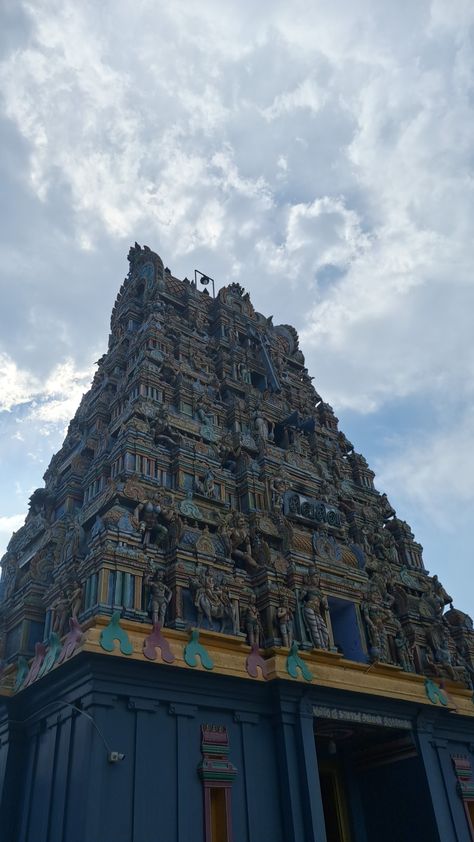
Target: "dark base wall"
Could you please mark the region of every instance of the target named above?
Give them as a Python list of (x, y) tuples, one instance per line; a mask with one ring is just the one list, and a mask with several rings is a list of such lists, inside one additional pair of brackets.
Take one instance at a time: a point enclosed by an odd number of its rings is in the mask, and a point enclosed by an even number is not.
[[(417, 810), (421, 828), (429, 828), (443, 842), (471, 842), (450, 759), (450, 750), (468, 755), (474, 732), (471, 723), (434, 708), (421, 713), (402, 705), (285, 682), (260, 683), (84, 653), (13, 698), (0, 704), (0, 842), (200, 842), (204, 840), (203, 791), (198, 772), (202, 724), (225, 725), (229, 737), (231, 761), (238, 771), (232, 787), (233, 842), (326, 842), (313, 729), (313, 703), (412, 717), (420, 750), (414, 775), (398, 775), (395, 766), (390, 770), (391, 785), (379, 793), (377, 771), (367, 773), (357, 797), (359, 812), (352, 829), (355, 842), (370, 842), (384, 825), (383, 793), (387, 799), (387, 809), (399, 803), (405, 810), (392, 809), (391, 829), (397, 817)], [(108, 763), (105, 741), (111, 750), (126, 754), (124, 761)], [(423, 798), (415, 798), (413, 789), (421, 776)], [(53, 704), (60, 698), (80, 707), (84, 715), (67, 705)], [(415, 835), (412, 842), (433, 838)], [(397, 838), (411, 839), (399, 832)]]

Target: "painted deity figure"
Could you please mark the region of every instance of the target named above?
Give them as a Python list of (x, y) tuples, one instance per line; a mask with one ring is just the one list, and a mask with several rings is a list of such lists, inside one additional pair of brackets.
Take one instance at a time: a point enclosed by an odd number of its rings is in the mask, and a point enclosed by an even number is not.
[(285, 492), (289, 490), (290, 484), (282, 472), (272, 478), (270, 486), (272, 510), (276, 513), (280, 513), (283, 508), (284, 496)]
[(413, 659), (407, 639), (401, 627), (399, 627), (395, 635), (394, 639), (397, 661), (404, 671), (410, 672), (414, 671)]
[(62, 590), (52, 608), (52, 623), (51, 627), (52, 631), (60, 637), (63, 635), (66, 627), (67, 621), (70, 615), (70, 603), (69, 596), (65, 590)]
[(223, 520), (219, 527), (219, 533), (228, 554), (236, 561), (244, 565), (246, 569), (251, 571), (258, 566), (252, 555), (252, 549), (249, 531), (245, 518), (241, 515), (234, 513), (233, 517), (228, 517)]
[(215, 498), (216, 494), (215, 483), (215, 478), (212, 470), (208, 467), (203, 477), (196, 477), (194, 481), (194, 486), (197, 493), (210, 498)]
[(211, 403), (209, 397), (203, 393), (196, 399), (195, 410), (196, 417), (204, 426), (212, 426), (214, 422), (214, 418), (211, 412)]
[(77, 620), (77, 618), (82, 606), (83, 588), (79, 580), (75, 580), (69, 592), (69, 604), (70, 614), (73, 619)]
[(277, 618), (279, 633), (284, 647), (290, 648), (293, 642), (294, 637), (293, 628), (293, 613), (290, 606), (288, 597), (283, 595), (280, 599), (279, 605), (277, 609)]
[(440, 666), (445, 674), (454, 681), (458, 678), (453, 667), (453, 663), (449, 645), (449, 638), (447, 633), (443, 631), (440, 636), (436, 647), (434, 651), (435, 662)]
[(255, 594), (251, 594), (245, 616), (244, 623), (248, 642), (251, 646), (255, 645), (259, 648), (263, 636), (263, 632), (259, 612), (257, 607)]
[(198, 625), (200, 625), (204, 616), (212, 628), (213, 619), (220, 620), (221, 624), (220, 630), (222, 633), (227, 619), (231, 621), (233, 634), (235, 634), (239, 632), (237, 614), (226, 591), (219, 585), (211, 571), (200, 570), (196, 579), (191, 579), (190, 582), (194, 596), (193, 601), (198, 613)]
[(251, 374), (249, 370), (244, 363), (239, 363), (238, 368), (239, 376), (242, 381), (248, 385), (252, 385)]
[(152, 618), (153, 625), (159, 624), (163, 627), (165, 623), (166, 613), (172, 597), (172, 590), (164, 583), (164, 574), (162, 570), (157, 569), (150, 575), (146, 579), (146, 584), (149, 588), (150, 596), (149, 608)]
[(315, 648), (324, 649), (328, 650), (330, 645), (329, 635), (325, 617), (328, 607), (327, 599), (320, 588), (320, 576), (314, 567), (310, 574), (306, 577), (305, 586), (301, 594), (304, 620), (308, 633)]
[(164, 542), (168, 534), (167, 528), (160, 523), (160, 518), (162, 514), (162, 508), (157, 498), (139, 504), (135, 512), (135, 516), (139, 522), (139, 528), (143, 545), (146, 546), (153, 542), (160, 544)]
[(253, 421), (255, 433), (259, 436), (265, 441), (268, 437), (268, 426), (267, 422), (263, 416), (260, 409), (257, 409), (254, 414)]
[(387, 612), (382, 603), (382, 599), (378, 590), (375, 585), (370, 588), (367, 600), (363, 604), (362, 608), (367, 630), (370, 646), (370, 652), (371, 656), (374, 661), (383, 661), (387, 662), (390, 660), (387, 636), (385, 628), (385, 623)]

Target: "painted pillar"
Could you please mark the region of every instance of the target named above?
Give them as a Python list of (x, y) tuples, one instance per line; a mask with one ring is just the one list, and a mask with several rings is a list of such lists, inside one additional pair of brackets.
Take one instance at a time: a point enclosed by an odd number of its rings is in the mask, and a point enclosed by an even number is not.
[(311, 842), (313, 839), (318, 842), (326, 842), (325, 825), (314, 731), (314, 719), (312, 705), (308, 697), (303, 696), (299, 704), (297, 724), (297, 734), (299, 745), (299, 752), (302, 796), (303, 800), (303, 810), (305, 822), (305, 838)]
[(299, 703), (287, 701), (278, 693), (278, 708), (275, 718), (276, 735), (279, 760), (280, 783), (284, 821), (284, 842), (326, 842), (326, 837), (313, 728), (312, 708), (305, 696)]
[(458, 836), (455, 828), (447, 794), (445, 781), (440, 766), (434, 733), (435, 723), (437, 712), (421, 713), (417, 720), (415, 733), (419, 749), (419, 754), (422, 760), (426, 776), (440, 842), (470, 842), (468, 836)]
[[(196, 738), (196, 725), (193, 721), (199, 709), (193, 705), (177, 703), (171, 703), (169, 707), (169, 714), (176, 716), (176, 755), (178, 788), (177, 809), (177, 825), (176, 842), (188, 842), (193, 839), (202, 839), (204, 835), (202, 826), (197, 827), (195, 822), (203, 822), (189, 807), (190, 800), (186, 785), (189, 773), (189, 755), (190, 747)], [(192, 770), (192, 774), (198, 782), (196, 768)]]

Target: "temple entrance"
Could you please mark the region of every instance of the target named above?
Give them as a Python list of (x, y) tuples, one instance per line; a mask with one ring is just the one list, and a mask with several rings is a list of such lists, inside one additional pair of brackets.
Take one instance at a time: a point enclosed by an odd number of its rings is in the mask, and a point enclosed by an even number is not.
[[(439, 842), (424, 769), (408, 722), (403, 728), (390, 727), (383, 722), (397, 721), (380, 716), (371, 718), (381, 723), (374, 725), (336, 719), (342, 712), (332, 709), (333, 719), (318, 718), (315, 722), (315, 736), (327, 842), (398, 842), (402, 839), (420, 842)], [(354, 718), (371, 720), (369, 714), (355, 714)]]
[(327, 760), (320, 765), (319, 774), (326, 829), (327, 842), (350, 842), (348, 815), (344, 782), (336, 762)]

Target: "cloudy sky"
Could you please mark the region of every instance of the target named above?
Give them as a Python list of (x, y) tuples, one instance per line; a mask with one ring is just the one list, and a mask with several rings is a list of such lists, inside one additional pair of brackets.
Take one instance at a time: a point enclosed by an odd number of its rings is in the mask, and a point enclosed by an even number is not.
[(134, 240), (150, 245), (179, 278), (201, 268), (221, 284), (238, 279), (250, 292), (256, 309), (296, 326), (316, 388), (333, 404), (343, 429), (377, 472), (377, 488), (386, 490), (400, 517), (410, 522), (425, 550), (425, 566), (440, 576), (460, 608), (474, 613), (473, 551), (474, 455), (473, 247), (474, 5), (471, 0), (348, 0), (174, 1), (154, 0), (2, 0), (0, 28), (1, 215), (0, 236), (0, 550), (23, 520), (29, 493), (42, 483), (43, 473), (106, 345), (111, 307), (127, 268), (126, 253)]

